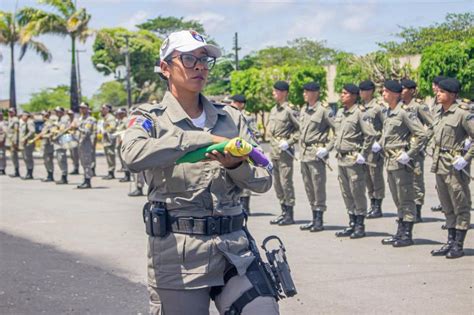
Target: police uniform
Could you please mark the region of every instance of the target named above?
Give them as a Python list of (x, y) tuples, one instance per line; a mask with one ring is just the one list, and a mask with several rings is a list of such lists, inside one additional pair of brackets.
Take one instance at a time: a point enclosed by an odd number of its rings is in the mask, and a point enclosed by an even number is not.
[(67, 148), (65, 143), (60, 140), (64, 135), (68, 134), (72, 135), (71, 124), (70, 117), (63, 112), (65, 111), (62, 107), (58, 107), (54, 110), (57, 112), (61, 112), (62, 114), (56, 123), (55, 130), (53, 134), (53, 140), (57, 162), (61, 172), (61, 179), (56, 184), (67, 184), (68, 182), (67, 176), (68, 174)]
[[(431, 171), (436, 174), (436, 181), (438, 194), (446, 219), (446, 224), (448, 231), (448, 242), (440, 249), (431, 252), (435, 256), (446, 255), (447, 258), (457, 258), (464, 255), (463, 246), (467, 231), (470, 227), (470, 212), (472, 205), (471, 194), (469, 185), (470, 181), (470, 163), (474, 155), (474, 146), (465, 147), (466, 138), (474, 139), (474, 113), (470, 112), (468, 107), (456, 100), (447, 110), (441, 109), (440, 117), (434, 128), (434, 139), (435, 147)], [(445, 79), (438, 84), (441, 90), (457, 94), (460, 90), (460, 83), (454, 79)], [(456, 168), (459, 162), (464, 163)]]
[(50, 116), (51, 117), (45, 119), (41, 133), (41, 140), (43, 156), (44, 163), (47, 173), (47, 177), (41, 181), (44, 182), (51, 182), (55, 180), (53, 176), (54, 172), (54, 146), (52, 140), (52, 133), (55, 123), (54, 117)]
[[(386, 115), (381, 142), (385, 155), (385, 162), (389, 186), (393, 200), (397, 208), (398, 220), (398, 226), (396, 234), (389, 238), (382, 240), (383, 244), (398, 247), (413, 245), (412, 235), (413, 225), (416, 219), (416, 212), (414, 186), (414, 165), (413, 160), (419, 155), (427, 140), (427, 135), (423, 126), (417, 118), (416, 114), (408, 112), (404, 109), (403, 103), (399, 101), (395, 108), (387, 110)], [(384, 87), (391, 92), (400, 94), (402, 90), (401, 84), (393, 80), (389, 80), (384, 82)]]
[[(97, 124), (96, 119), (88, 114), (79, 117), (79, 125), (77, 129), (79, 132), (79, 156), (81, 164), (84, 170), (84, 182), (77, 188), (91, 188), (91, 179), (93, 175), (92, 166), (93, 168), (94, 152), (94, 141), (96, 132)], [(89, 106), (80, 104), (82, 106)]]
[[(334, 134), (334, 114), (328, 104), (318, 101), (311, 106), (307, 103), (302, 107), (299, 115), (300, 123), (300, 139), (299, 143), (300, 147), (301, 171), (307, 197), (311, 207), (313, 220), (308, 224), (300, 226), (300, 230), (308, 230), (315, 232), (323, 230), (323, 213), (327, 210), (326, 197), (326, 171), (328, 160), (328, 152), (333, 149), (334, 141), (334, 137), (329, 136)], [(304, 85), (304, 90), (311, 91), (320, 91), (320, 86), (316, 83), (309, 83)], [(324, 149), (325, 157), (318, 157), (317, 154), (319, 149)]]
[[(118, 181), (122, 182), (129, 182), (131, 179), (131, 175), (129, 171), (127, 170), (122, 158), (121, 154), (121, 150), (122, 140), (123, 134), (127, 128), (128, 119), (127, 115), (126, 115), (122, 118), (118, 118), (117, 116), (117, 125), (115, 134), (113, 135), (116, 139), (116, 150), (121, 166), (121, 170), (123, 170), (125, 174), (123, 178)], [(121, 108), (121, 109), (117, 110), (117, 114), (126, 114), (126, 111), (127, 110)]]
[[(9, 176), (11, 177), (20, 177), (19, 168), (19, 154), (18, 156), (19, 148), (19, 118), (16, 116), (9, 116), (8, 120), (6, 145), (10, 152), (10, 157), (12, 161), (14, 168), (14, 173)], [(16, 113), (14, 109), (9, 109), (9, 113)]]
[(131, 190), (128, 194), (129, 197), (135, 197), (142, 196), (144, 195), (143, 190), (145, 183), (145, 177), (144, 172), (133, 173), (133, 178)]
[(21, 115), (28, 115), (26, 122), (22, 119), (20, 120), (19, 131), (19, 150), (22, 151), (22, 156), (24, 160), (27, 171), (26, 176), (22, 178), (28, 180), (33, 178), (33, 171), (34, 165), (33, 154), (35, 146), (35, 143), (31, 141), (35, 138), (35, 125), (30, 113), (25, 112)]
[[(75, 146), (70, 149), (69, 149), (71, 160), (72, 160), (73, 170), (70, 174), (73, 175), (78, 175), (79, 173), (79, 147)], [(68, 116), (70, 120), (69, 128), (72, 124), (78, 126), (79, 124), (79, 117), (74, 117), (74, 112), (70, 110), (68, 110)], [(80, 135), (78, 130), (73, 128), (69, 132), (76, 140), (79, 139), (79, 135)]]
[[(349, 217), (349, 225), (345, 230), (336, 233), (336, 236), (343, 237), (359, 238), (365, 236), (365, 229), (364, 220), (367, 213), (366, 180), (366, 159), (369, 154), (372, 145), (375, 140), (376, 133), (371, 122), (371, 118), (366, 109), (363, 105), (353, 104), (349, 109), (341, 108), (335, 116), (336, 132), (335, 148), (337, 153), (338, 167), (338, 178), (342, 195)], [(359, 94), (359, 88), (353, 84), (346, 84), (343, 89), (352, 94)], [(360, 162), (356, 161), (361, 158)]]
[(5, 175), (6, 163), (6, 142), (8, 126), (8, 122), (4, 120), (3, 119), (3, 113), (0, 113), (2, 119), (0, 121), (0, 175)]
[[(294, 116), (293, 111), (289, 106), (288, 101), (273, 107), (270, 112), (266, 129), (269, 133), (271, 150), (270, 155), (274, 168), (273, 170), (274, 180), (274, 188), (282, 209), (282, 214), (269, 222), (273, 224), (285, 225), (294, 223), (293, 218), (293, 208), (295, 204), (295, 196), (293, 180), (293, 164), (295, 151), (293, 146), (298, 142), (299, 130), (299, 123)], [(279, 81), (275, 83), (274, 88), (281, 91), (288, 91), (289, 87), (287, 83), (283, 81)], [(280, 142), (285, 141), (290, 146), (285, 150), (280, 149)]]
[(102, 178), (108, 180), (116, 178), (114, 174), (116, 166), (116, 135), (114, 135), (117, 129), (117, 120), (115, 116), (111, 112), (111, 105), (102, 105), (108, 107), (110, 111), (106, 115), (103, 119), (102, 129), (100, 130), (101, 134), (101, 140), (104, 150), (104, 155), (105, 155), (108, 167), (108, 175)]

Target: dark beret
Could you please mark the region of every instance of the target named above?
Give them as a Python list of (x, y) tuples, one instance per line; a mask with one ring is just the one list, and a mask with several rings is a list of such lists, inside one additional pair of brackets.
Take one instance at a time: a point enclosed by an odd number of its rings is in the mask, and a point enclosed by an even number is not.
[(437, 76), (433, 79), (433, 83), (438, 85), (440, 82), (448, 78), (448, 77), (440, 75), (438, 76)]
[(457, 79), (453, 78), (448, 78), (439, 82), (439, 87), (444, 90), (453, 93), (458, 93), (460, 90), (460, 83)]
[(401, 93), (402, 91), (402, 86), (398, 81), (394, 80), (388, 80), (384, 82), (384, 87), (390, 91), (396, 93)]
[(365, 91), (370, 90), (374, 90), (375, 88), (375, 84), (370, 80), (366, 80), (361, 82), (360, 81), (359, 88), (360, 90), (364, 90)]
[(347, 91), (352, 94), (357, 94), (358, 96), (359, 92), (359, 88), (354, 84), (350, 83), (349, 84), (345, 84), (343, 87), (343, 89)]
[(246, 99), (244, 95), (240, 94), (236, 94), (231, 97), (232, 100), (237, 102), (244, 103), (246, 102)]
[(416, 82), (412, 80), (408, 79), (402, 79), (401, 82), (403, 88), (411, 89), (415, 89), (417, 86)]
[(285, 81), (278, 81), (274, 84), (273, 88), (277, 90), (284, 91), (289, 91), (289, 84)]
[(320, 86), (319, 83), (313, 82), (309, 82), (311, 83), (307, 83), (303, 85), (303, 89), (309, 91), (318, 91), (320, 90)]

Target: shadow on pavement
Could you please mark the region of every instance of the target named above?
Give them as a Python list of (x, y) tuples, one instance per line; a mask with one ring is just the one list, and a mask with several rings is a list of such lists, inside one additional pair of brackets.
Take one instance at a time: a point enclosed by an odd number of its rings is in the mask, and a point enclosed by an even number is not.
[(376, 232), (366, 231), (366, 236), (369, 237), (387, 237), (392, 236), (392, 234), (385, 232)]
[(34, 243), (28, 240), (0, 232), (0, 251), (1, 255), (0, 264), (0, 314), (7, 314), (130, 314), (147, 313), (147, 293), (146, 286), (114, 275), (98, 267), (88, 265), (80, 261), (81, 257), (59, 251), (53, 247), (41, 244)]
[(441, 218), (427, 217), (422, 217), (423, 221), (424, 222), (420, 222), (422, 223), (439, 222), (443, 222), (447, 220)]
[(271, 213), (255, 212), (251, 212), (251, 213), (250, 217), (254, 217), (267, 216), (275, 216), (275, 215)]
[(444, 244), (444, 243), (437, 241), (427, 239), (417, 238), (413, 238), (414, 244), (415, 245), (433, 245)]

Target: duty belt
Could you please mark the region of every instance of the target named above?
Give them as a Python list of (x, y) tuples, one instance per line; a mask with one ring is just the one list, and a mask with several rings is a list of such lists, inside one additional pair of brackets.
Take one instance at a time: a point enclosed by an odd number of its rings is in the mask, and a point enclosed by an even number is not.
[(306, 148), (315, 146), (318, 147), (325, 147), (327, 143), (321, 142), (317, 142), (309, 144), (310, 143), (303, 143), (302, 141), (301, 146), (302, 148)]
[(193, 217), (175, 217), (169, 216), (169, 232), (175, 233), (195, 235), (220, 235), (234, 232), (242, 229), (245, 219), (244, 214), (233, 216), (211, 216), (199, 218)]

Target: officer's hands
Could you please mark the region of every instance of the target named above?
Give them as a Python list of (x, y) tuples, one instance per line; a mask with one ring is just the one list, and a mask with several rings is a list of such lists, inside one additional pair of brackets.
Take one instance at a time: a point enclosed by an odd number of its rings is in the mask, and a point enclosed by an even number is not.
[(469, 150), (472, 144), (471, 140), (468, 138), (467, 137), (464, 143), (464, 150), (467, 151)]
[(319, 148), (316, 153), (316, 154), (318, 158), (323, 159), (328, 155), (328, 150), (325, 148)]
[(382, 148), (378, 142), (374, 142), (372, 146), (372, 152), (374, 153), (378, 153)]
[(362, 155), (358, 153), (356, 156), (356, 163), (362, 165), (363, 163), (364, 165), (366, 161), (365, 159), (363, 155), (362, 157)]
[(283, 140), (281, 140), (279, 144), (279, 148), (284, 151), (286, 151), (289, 147), (289, 145), (287, 141)]
[(468, 162), (461, 156), (456, 156), (454, 159), (453, 166), (456, 170), (460, 171), (461, 170), (465, 167), (467, 166)]
[(232, 169), (237, 168), (243, 161), (247, 159), (247, 156), (238, 157), (232, 156), (229, 152), (225, 151), (221, 153), (216, 150), (214, 150), (210, 153), (206, 153), (206, 157), (210, 159), (211, 160), (217, 161), (222, 164), (225, 168)]
[(403, 151), (399, 154), (399, 155), (396, 160), (401, 164), (405, 165), (408, 164), (411, 159), (407, 153)]

